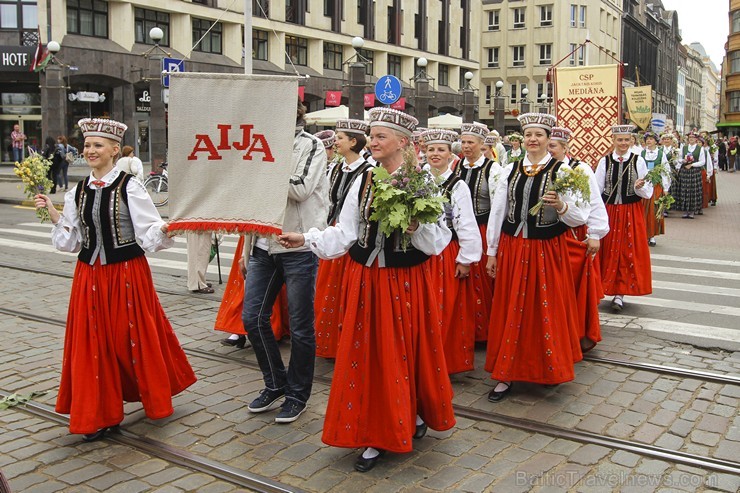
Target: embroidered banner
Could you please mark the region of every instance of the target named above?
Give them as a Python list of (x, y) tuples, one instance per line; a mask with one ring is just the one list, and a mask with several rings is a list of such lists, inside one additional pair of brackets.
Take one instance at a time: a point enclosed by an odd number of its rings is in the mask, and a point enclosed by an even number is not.
[(608, 153), (612, 146), (611, 127), (619, 123), (621, 111), (621, 73), (619, 64), (606, 65), (554, 68), (555, 110), (559, 125), (568, 128), (572, 131), (570, 146), (570, 154), (594, 167), (602, 156)]
[(182, 72), (171, 76), (169, 111), (169, 183), (170, 227), (172, 231), (194, 230), (245, 233), (273, 234), (281, 231), (287, 199), (290, 176), (293, 170), (292, 157), (298, 88), (298, 77)]
[(647, 86), (629, 87), (624, 88), (628, 111), (631, 119), (640, 129), (645, 130), (650, 126), (652, 115), (652, 89), (650, 85)]
[(405, 97), (400, 97), (397, 101), (390, 105), (390, 108), (398, 110), (403, 111), (406, 109), (406, 101)]
[(371, 108), (374, 106), (375, 102), (375, 94), (373, 93), (367, 93), (369, 94), (364, 94), (364, 107), (367, 108)]

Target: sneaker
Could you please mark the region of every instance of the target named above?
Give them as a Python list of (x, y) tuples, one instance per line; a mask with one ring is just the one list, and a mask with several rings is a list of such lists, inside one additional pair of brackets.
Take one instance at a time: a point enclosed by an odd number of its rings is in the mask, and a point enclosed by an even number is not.
[(290, 423), (296, 421), (301, 414), (305, 411), (307, 407), (306, 405), (292, 399), (286, 399), (282, 405), (281, 410), (275, 418), (275, 423)]
[(657, 244), (656, 240), (654, 238), (650, 238), (648, 242), (649, 246), (656, 246)]
[(260, 392), (260, 396), (251, 402), (248, 407), (249, 412), (259, 413), (268, 411), (277, 408), (279, 405), (278, 401), (283, 397), (285, 393), (283, 389), (277, 390), (271, 390), (266, 388)]

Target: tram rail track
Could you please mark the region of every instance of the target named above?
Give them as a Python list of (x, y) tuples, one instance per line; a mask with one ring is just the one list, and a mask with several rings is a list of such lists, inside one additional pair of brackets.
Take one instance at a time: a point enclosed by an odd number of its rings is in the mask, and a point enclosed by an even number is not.
[[(707, 371), (683, 368), (657, 364), (649, 362), (601, 356), (597, 354), (584, 354), (584, 361), (624, 367), (629, 369), (646, 371), (683, 378), (723, 384), (740, 385), (740, 376)], [(23, 266), (6, 262), (0, 262), (0, 268), (53, 276), (71, 279), (72, 274), (62, 272)], [(183, 297), (216, 303), (221, 301), (216, 298), (204, 296), (200, 294), (196, 295), (185, 291), (157, 287), (157, 293)]]
[[(616, 450), (623, 450), (643, 456), (712, 471), (734, 474), (740, 474), (740, 462), (703, 456), (629, 440), (616, 438), (591, 432), (567, 428), (531, 420), (454, 404), (455, 415), (472, 420), (497, 424), (502, 426), (588, 444), (593, 444)], [(260, 371), (257, 362), (195, 348), (182, 347), (187, 355), (227, 364), (234, 364), (256, 371)], [(64, 322), (43, 316), (0, 307), (0, 313), (24, 319), (57, 326), (65, 326)], [(313, 381), (329, 386), (332, 379), (317, 374)], [(165, 454), (170, 452), (166, 448), (156, 449)]]
[[(260, 493), (301, 493), (305, 491), (298, 488), (215, 461), (146, 437), (137, 435), (122, 429), (115, 433), (107, 433), (105, 439), (130, 447), (144, 453), (188, 469), (195, 472), (206, 474), (239, 487), (245, 488)], [(15, 409), (64, 427), (69, 426), (69, 419), (65, 416), (55, 412), (50, 406), (40, 403), (30, 401)], [(5, 398), (11, 393), (0, 389), (0, 398)]]

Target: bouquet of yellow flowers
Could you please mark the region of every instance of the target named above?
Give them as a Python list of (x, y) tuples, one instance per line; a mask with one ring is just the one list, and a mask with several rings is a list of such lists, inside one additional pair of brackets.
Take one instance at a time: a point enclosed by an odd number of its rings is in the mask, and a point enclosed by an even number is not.
[[(38, 153), (34, 153), (21, 162), (15, 162), (14, 174), (22, 180), (24, 186), (23, 191), (29, 199), (33, 199), (35, 195), (45, 193), (53, 186), (52, 182), (47, 176), (51, 163), (49, 160), (45, 159)], [(36, 209), (36, 215), (40, 218), (42, 223), (50, 220), (48, 209), (44, 207)]]
[[(561, 168), (557, 173), (557, 178), (548, 186), (548, 191), (554, 191), (561, 195), (570, 192), (576, 197), (576, 202), (578, 205), (589, 202), (590, 198), (590, 189), (589, 178), (580, 168), (575, 170), (568, 168)], [(544, 205), (543, 199), (540, 199), (534, 207), (530, 208), (529, 213), (534, 216), (541, 210)]]
[(373, 169), (373, 198), (371, 220), (378, 221), (380, 230), (385, 236), (390, 236), (397, 231), (402, 233), (401, 246), (405, 252), (410, 242), (410, 236), (405, 232), (414, 218), (421, 224), (436, 222), (443, 212), (443, 206), (446, 200), (432, 175), (419, 165), (412, 146), (404, 152), (404, 162), (396, 172), (391, 174), (383, 167), (379, 166)]

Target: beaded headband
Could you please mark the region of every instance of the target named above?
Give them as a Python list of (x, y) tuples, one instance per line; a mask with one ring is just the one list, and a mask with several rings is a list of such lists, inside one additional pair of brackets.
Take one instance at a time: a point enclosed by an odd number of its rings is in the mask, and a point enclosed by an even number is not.
[(519, 116), (518, 118), (523, 130), (530, 127), (542, 128), (549, 131), (556, 125), (556, 119), (554, 115), (543, 113), (526, 113)]
[(478, 122), (471, 123), (462, 123), (461, 128), (461, 136), (470, 135), (478, 137), (483, 140), (487, 137), (490, 131), (486, 125)]
[(369, 127), (368, 123), (364, 121), (355, 119), (341, 119), (337, 120), (335, 130), (337, 132), (342, 132), (350, 134), (359, 134), (364, 135), (368, 132)]
[(369, 110), (368, 115), (370, 128), (377, 126), (381, 126), (393, 129), (398, 131), (410, 138), (418, 123), (417, 119), (403, 112), (389, 108), (381, 107), (377, 107)]
[(127, 125), (110, 119), (90, 118), (79, 119), (78, 124), (85, 138), (90, 137), (102, 137), (114, 140), (119, 143), (121, 142), (124, 134), (127, 129)]

